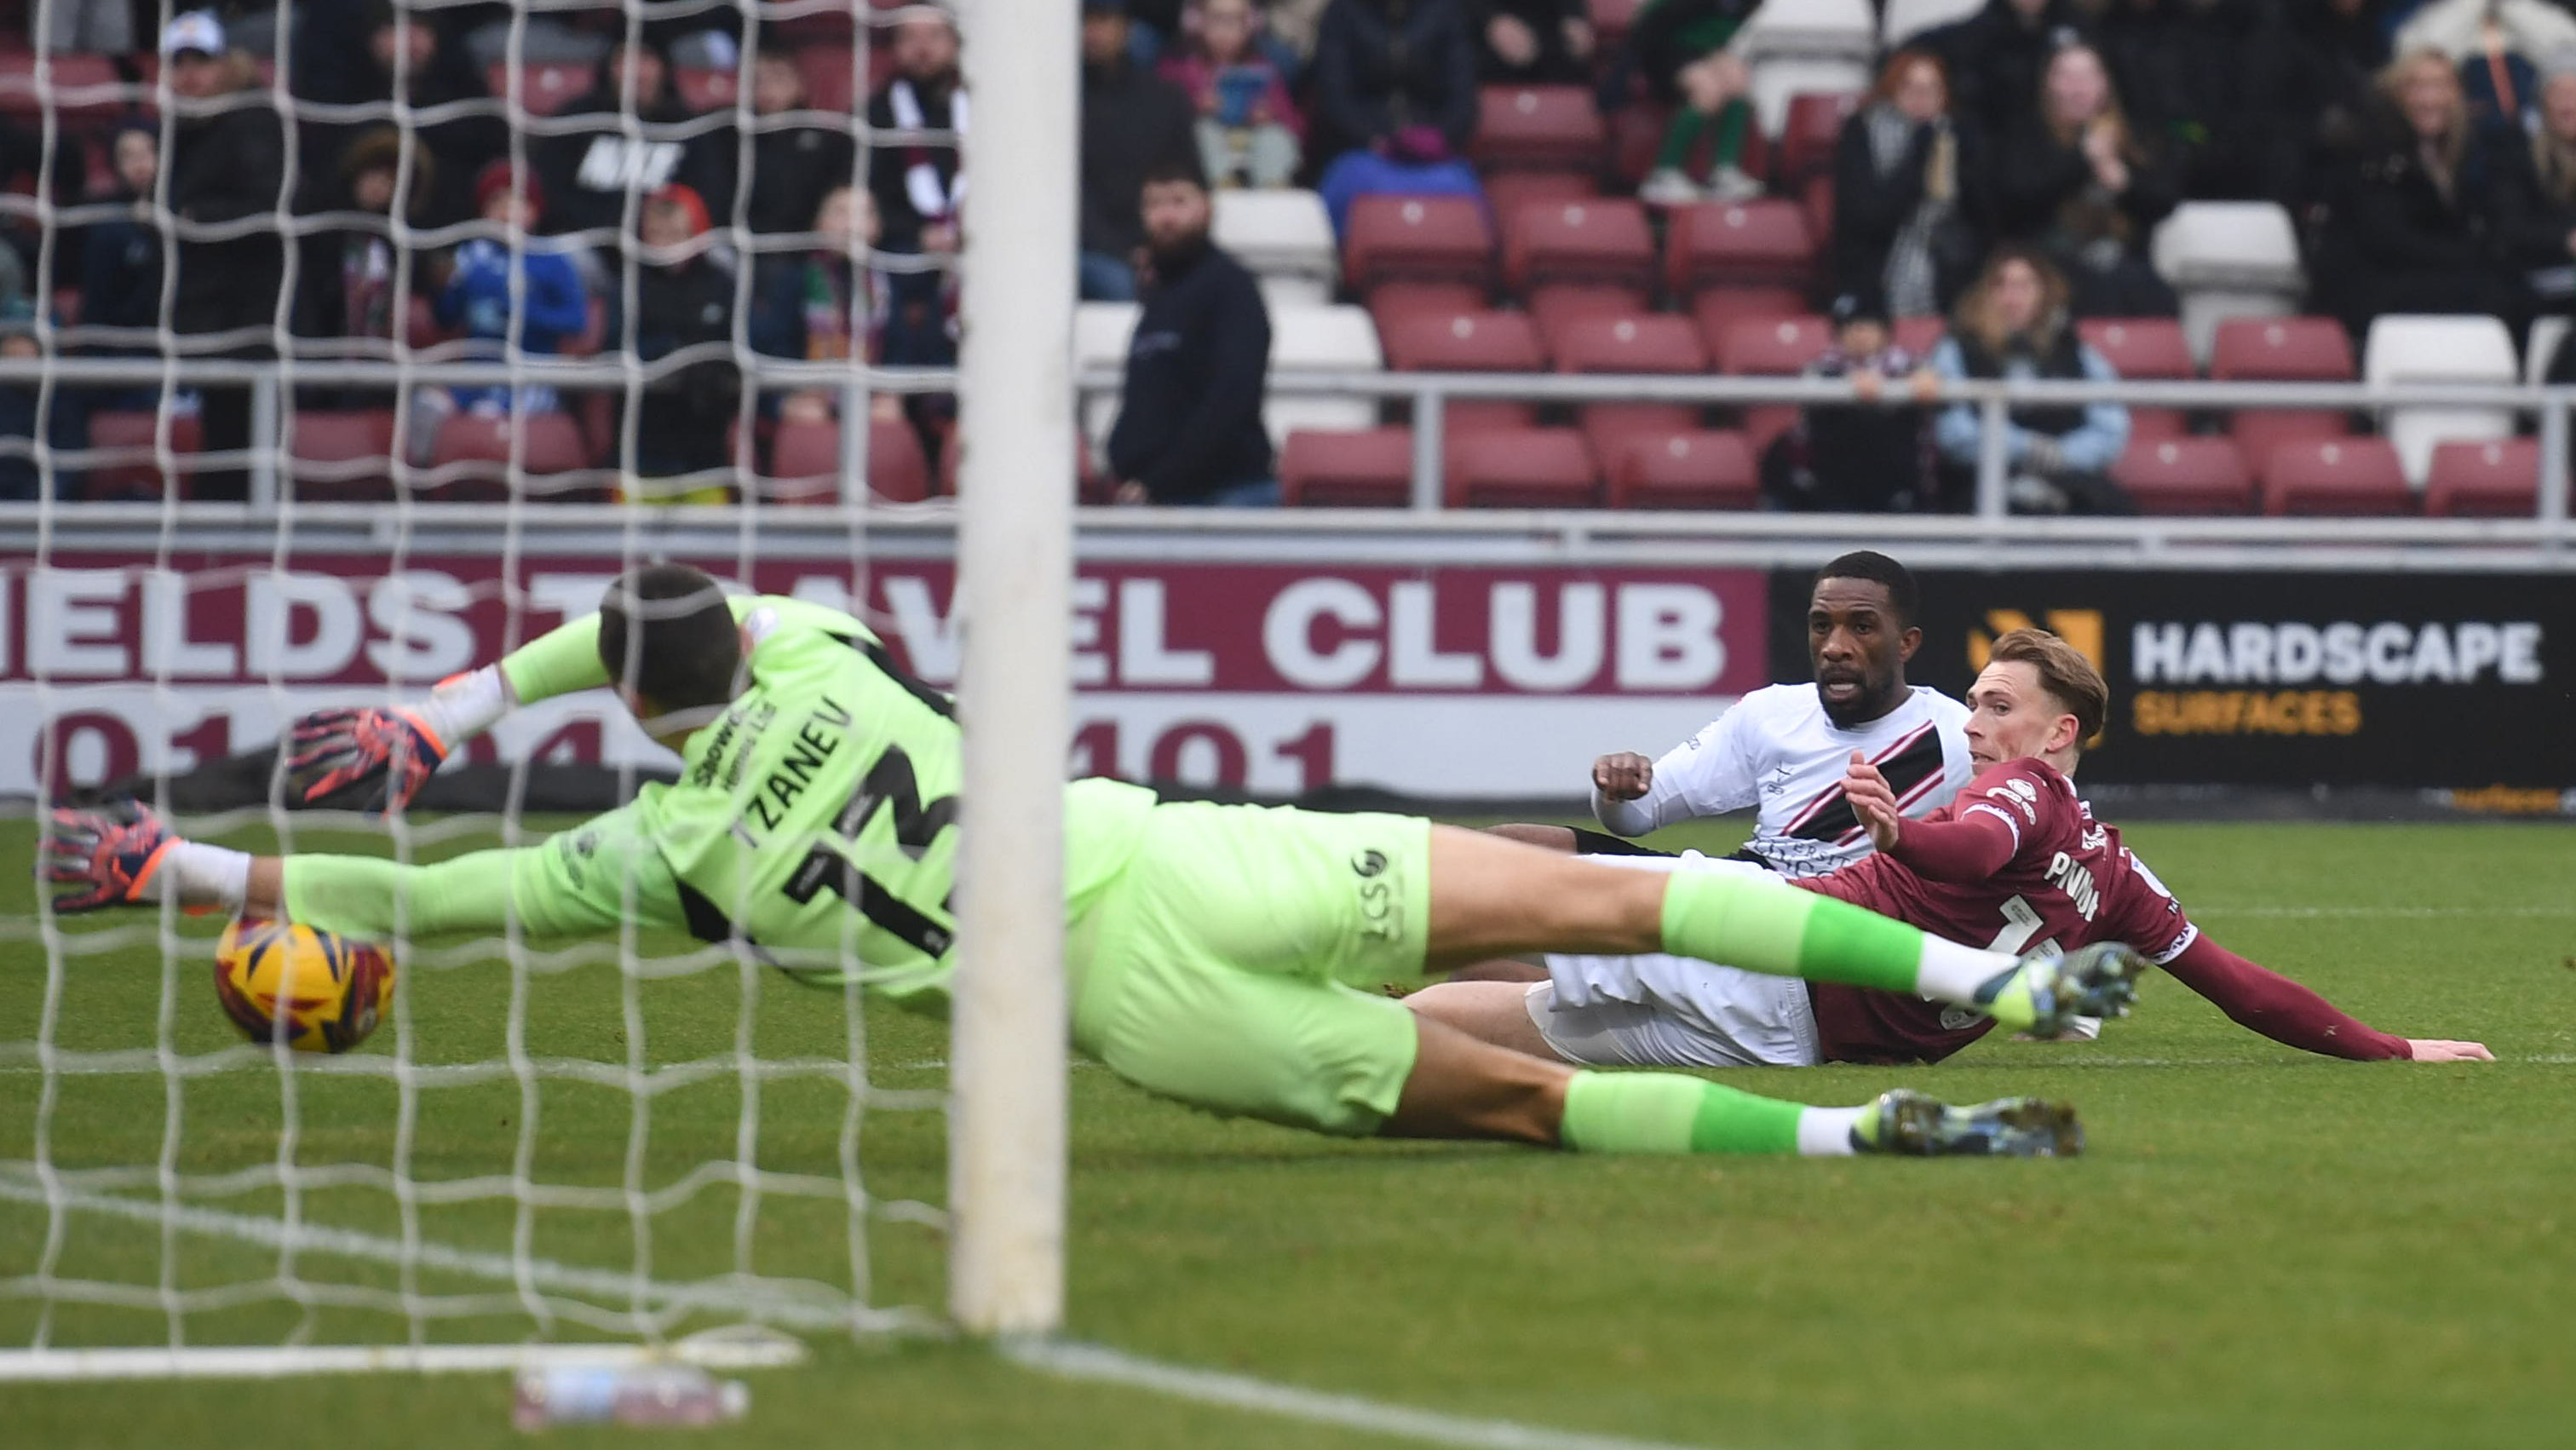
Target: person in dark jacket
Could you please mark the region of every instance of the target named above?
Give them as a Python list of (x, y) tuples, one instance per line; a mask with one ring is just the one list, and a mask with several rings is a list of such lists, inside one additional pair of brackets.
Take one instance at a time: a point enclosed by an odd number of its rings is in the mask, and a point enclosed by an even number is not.
[[(2009, 244), (1997, 250), (1962, 301), (1950, 331), (1934, 349), (1931, 367), (1944, 379), (2117, 379), (2108, 361), (2078, 338), (2068, 320), (2066, 283), (2040, 253)], [(2092, 404), (2028, 404), (2009, 410), (2003, 449), (2009, 502), (2015, 512), (2129, 514), (2135, 507), (2109, 473), (2127, 446), (2131, 423), (2124, 406), (2100, 401)], [(1962, 506), (1971, 502), (1984, 441), (1980, 406), (1962, 399), (1941, 411), (1933, 433), (1946, 476), (1942, 493)]]
[[(258, 89), (257, 74), (248, 57), (228, 51), (222, 26), (209, 11), (181, 13), (167, 25), (162, 42), (166, 77), (178, 111), (166, 186), (167, 203), (174, 222), (213, 225), (271, 216), (286, 211), (286, 129), (273, 97)], [(278, 226), (218, 240), (190, 237), (173, 225), (174, 239), (165, 246), (176, 267), (170, 326), (191, 340), (180, 345), (185, 353), (255, 357), (271, 355), (280, 318), (285, 259)], [(251, 399), (246, 387), (212, 387), (202, 390), (201, 433), (208, 452), (238, 452), (251, 447)], [(192, 491), (200, 499), (245, 500), (250, 474), (236, 465), (197, 472)], [(254, 94), (251, 104), (226, 105), (243, 91)]]
[(809, 107), (805, 83), (793, 51), (765, 48), (758, 54), (751, 71), (753, 111), (761, 124), (754, 137), (746, 222), (756, 235), (804, 232), (828, 192), (852, 183), (856, 147), (852, 134), (838, 126), (784, 123), (781, 118)]
[[(113, 328), (148, 334), (160, 324), (163, 259), (162, 238), (151, 217), (151, 206), (160, 169), (160, 134), (156, 124), (131, 120), (114, 131), (109, 148), (116, 189), (104, 200), (125, 207), (126, 215), (90, 224), (83, 237), (80, 322), (83, 329)], [(155, 351), (151, 337), (102, 340), (94, 350), (107, 355), (142, 355)]]
[(1938, 54), (1948, 67), (1955, 116), (1975, 126), (1989, 141), (2011, 135), (2032, 118), (2049, 57), (2061, 46), (2084, 39), (2087, 29), (2073, 0), (1990, 0), (1985, 9), (1959, 22), (1924, 33), (1913, 42)]
[(422, 226), (427, 196), (439, 188), (437, 162), (419, 150), (408, 157), (411, 206), (398, 206), (398, 190), (405, 180), (402, 138), (394, 126), (380, 125), (361, 132), (343, 149), (329, 209), (336, 213), (358, 213), (365, 219), (340, 228), (308, 234), (301, 243), (298, 331), (302, 336), (343, 341), (367, 340), (382, 346), (365, 350), (381, 353), (405, 330), (408, 319), (396, 310), (397, 282), (408, 295), (421, 296), (417, 249), (394, 247), (389, 219), (401, 210), (413, 227)]
[[(87, 448), (87, 401), (77, 389), (53, 389), (50, 400), (40, 383), (0, 383), (0, 501), (33, 501), (46, 495), (46, 474), (50, 472), (53, 498), (81, 497), (84, 475), (55, 460), (47, 470), (39, 467), (32, 448), (40, 430), (46, 443), (59, 454)], [(0, 306), (0, 357), (29, 361), (44, 356), (34, 329), (34, 313), (27, 300), (20, 296)]]
[[(686, 186), (672, 185), (655, 192), (642, 206), (632, 317), (623, 316), (613, 302), (608, 332), (644, 363), (656, 362), (680, 350), (732, 339), (735, 276), (709, 256), (710, 216), (704, 200)], [(632, 472), (649, 480), (723, 468), (729, 461), (728, 434), (737, 417), (742, 375), (730, 355), (697, 360), (644, 385), (641, 396), (626, 400), (635, 409)], [(718, 486), (648, 495), (661, 502), (724, 501), (726, 490)]]
[(2197, 199), (2265, 198), (2286, 192), (2294, 177), (2296, 146), (2282, 144), (2301, 118), (2284, 110), (2288, 41), (2278, 8), (2253, 0), (2117, 0), (2102, 22), (2100, 47), (2118, 94), (2129, 103), (2132, 123), (2171, 158), (2182, 196)]
[(1143, 177), (1150, 171), (1196, 154), (1195, 106), (1181, 89), (1138, 66), (1129, 55), (1125, 0), (1084, 0), (1082, 19), (1081, 195), (1079, 239), (1080, 293), (1085, 300), (1128, 301), (1136, 297), (1135, 255), (1145, 238), (1136, 203)]
[[(712, 215), (730, 216), (734, 175), (739, 163), (737, 140), (729, 127), (690, 130), (691, 114), (671, 84), (666, 57), (650, 44), (619, 43), (599, 61), (592, 89), (565, 106), (553, 119), (574, 129), (531, 140), (530, 152), (546, 202), (545, 223), (549, 233), (624, 229), (630, 190), (640, 201), (669, 185), (684, 185), (703, 200)], [(637, 137), (626, 136), (623, 119), (630, 113), (641, 124)]]
[(1837, 288), (1843, 291), (1880, 295), (1894, 317), (1946, 314), (1982, 257), (1985, 231), (1990, 222), (1989, 174), (1979, 137), (1952, 120), (1945, 67), (1935, 55), (1923, 50), (1902, 50), (1887, 60), (1868, 102), (1843, 125), (1834, 156), (1834, 227), (1831, 242)]
[[(1835, 329), (1833, 346), (1806, 368), (1806, 377), (1849, 378), (1856, 401), (1849, 404), (1808, 405), (1765, 454), (1762, 471), (1765, 501), (1774, 507), (1795, 511), (1904, 512), (1927, 510), (1937, 501), (1939, 480), (1924, 407), (1936, 393), (1940, 381), (1927, 362), (1894, 343), (1884, 298), (1865, 286), (1839, 295), (1827, 311)], [(1907, 400), (1889, 398), (1890, 387), (1903, 387)]]
[(2146, 252), (2154, 228), (2178, 203), (2177, 187), (2162, 145), (2131, 127), (2097, 51), (2078, 43), (2058, 50), (2046, 68), (2038, 114), (2007, 139), (1996, 167), (1996, 216), (2002, 235), (2040, 245), (2071, 282), (2075, 316), (2172, 316), (2179, 312), (2179, 299), (2155, 272)]
[(1426, 126), (1437, 130), (1452, 155), (1462, 154), (1477, 122), (1476, 48), (1465, 0), (1331, 0), (1320, 26), (1313, 63), (1316, 93), (1310, 156), (1328, 159), (1347, 151), (1389, 143), (1407, 128)]
[[(970, 121), (958, 66), (958, 37), (952, 18), (937, 6), (919, 3), (895, 12), (891, 45), (894, 73), (868, 101), (865, 120), (875, 131), (965, 131)], [(874, 145), (869, 152), (869, 184), (884, 232), (884, 247), (895, 252), (953, 253), (957, 246), (957, 215), (966, 190), (958, 146), (954, 141), (909, 141)]]
[[(416, 182), (412, 222), (430, 228), (452, 226), (475, 216), (473, 181), (482, 168), (508, 151), (509, 130), (497, 114), (478, 114), (458, 104), (490, 99), (483, 79), (462, 46), (447, 42), (429, 16), (401, 13), (387, 0), (374, 0), (364, 7), (364, 44), (333, 58), (335, 63), (295, 71), (296, 86), (303, 98), (340, 105), (387, 103), (395, 98), (398, 68), (404, 96), (416, 112), (452, 107), (465, 113), (415, 118), (410, 135), (434, 179)], [(307, 178), (332, 178), (348, 173), (347, 150), (383, 121), (363, 121), (340, 124), (305, 123), (302, 155)]]
[(2517, 154), (2507, 154), (2492, 200), (2493, 235), (2511, 265), (2522, 272), (2536, 300), (2547, 309), (2563, 312), (2576, 305), (2576, 68), (2561, 66), (2545, 75), (2538, 99), (2540, 125)]
[(2290, 199), (2301, 209), (2359, 159), (2374, 101), (2376, 77), (2392, 57), (2386, 14), (2393, 0), (2286, 0), (2284, 14), (2287, 30), (2286, 80), (2282, 88), (2281, 111), (2290, 119), (2284, 137), (2295, 150), (2296, 173)]
[(2496, 189), (2510, 158), (2499, 158), (2491, 136), (2471, 125), (2453, 64), (2439, 51), (2417, 50), (2402, 56), (2382, 75), (2381, 91), (2385, 108), (2373, 143), (2334, 189), (2315, 264), (2317, 306), (2342, 319), (2357, 338), (2365, 336), (2371, 319), (2384, 313), (2486, 313), (2502, 317), (2518, 338), (2528, 321), (2529, 301), (2521, 276), (2509, 265), (2491, 230)]
[(1258, 506), (1278, 503), (1271, 444), (1262, 417), (1271, 330), (1264, 302), (1252, 274), (1211, 242), (1212, 203), (1203, 182), (1186, 162), (1149, 170), (1141, 188), (1141, 213), (1150, 251), (1152, 279), (1127, 357), (1121, 411), (1109, 437), (1108, 454), (1121, 503)]
[(1586, 80), (1596, 40), (1581, 0), (1476, 0), (1472, 8), (1479, 42), (1480, 75), (1489, 82), (1532, 84), (1579, 84)]

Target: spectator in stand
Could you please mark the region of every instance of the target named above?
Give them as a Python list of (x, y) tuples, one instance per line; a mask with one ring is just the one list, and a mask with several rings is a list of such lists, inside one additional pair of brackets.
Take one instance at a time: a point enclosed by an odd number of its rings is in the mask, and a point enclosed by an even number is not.
[(1529, 84), (1579, 84), (1587, 80), (1596, 40), (1581, 0), (1478, 0), (1480, 73), (1489, 82)]
[[(512, 342), (527, 355), (553, 355), (589, 328), (589, 297), (573, 244), (535, 234), (543, 220), (543, 199), (535, 180), (505, 159), (489, 163), (474, 183), (479, 209), (492, 234), (468, 241), (456, 250), (433, 306), (438, 322), (463, 333), (473, 356), (497, 359)], [(505, 387), (458, 388), (422, 387), (413, 394), (411, 440), (414, 461), (425, 466), (432, 458), (438, 429), (447, 417), (460, 412), (495, 418), (557, 411), (561, 402), (552, 387), (524, 384), (514, 394)], [(519, 248), (514, 270), (513, 244)]]
[(1750, 71), (1741, 58), (1727, 49), (1760, 0), (1649, 0), (1633, 21), (1626, 49), (1602, 86), (1605, 109), (1623, 105), (1640, 76), (1652, 101), (1674, 111), (1639, 197), (1653, 205), (1684, 205), (1704, 199), (1738, 199), (1759, 194), (1762, 186), (1746, 174), (1741, 163), (1755, 123), (1750, 103)]
[[(1937, 501), (1939, 479), (1924, 408), (1936, 398), (1940, 380), (1927, 362), (1895, 344), (1884, 298), (1865, 286), (1839, 295), (1828, 310), (1835, 329), (1834, 344), (1805, 370), (1808, 377), (1849, 378), (1856, 402), (1803, 407), (1795, 424), (1776, 439), (1762, 461), (1763, 493), (1770, 507), (1797, 511), (1910, 512), (1931, 509)], [(1902, 385), (1910, 401), (1887, 399), (1889, 385)]]
[[(1998, 249), (1961, 304), (1952, 328), (1934, 350), (1931, 364), (1942, 379), (2117, 379), (2109, 363), (2077, 338), (2069, 322), (2066, 284), (2040, 252), (2010, 245)], [(2125, 514), (2135, 509), (2108, 473), (2125, 448), (2131, 428), (2125, 407), (2105, 402), (2089, 404), (2027, 404), (2010, 410), (2004, 446), (2008, 499), (2015, 512)], [(1934, 430), (1945, 474), (1943, 494), (1963, 504), (1972, 501), (1982, 439), (1979, 407), (1963, 400), (1940, 412)]]
[(2374, 108), (2376, 78), (2391, 58), (2385, 13), (2393, 0), (2286, 0), (2289, 52), (2281, 109), (2284, 140), (2295, 149), (2296, 177), (2287, 199), (2300, 209), (2319, 199), (2357, 162), (2365, 140), (2367, 120)]
[(2539, 0), (2434, 0), (2407, 18), (2394, 39), (2400, 52), (2429, 48), (2459, 59), (2458, 73), (2472, 126), (2526, 132), (2536, 119), (2539, 72), (2527, 57), (2550, 55), (2576, 46), (2576, 20), (2562, 7)]
[(1211, 242), (1211, 195), (1186, 163), (1149, 170), (1141, 187), (1141, 216), (1148, 239), (1151, 280), (1126, 361), (1122, 407), (1107, 444), (1119, 503), (1274, 506), (1279, 500), (1272, 449), (1262, 416), (1271, 332), (1266, 307), (1252, 274)]
[[(229, 50), (222, 24), (208, 11), (176, 15), (165, 29), (160, 46), (177, 115), (165, 197), (173, 219), (205, 226), (268, 217), (277, 223), (218, 240), (179, 235), (166, 244), (176, 270), (169, 325), (183, 337), (181, 353), (196, 356), (273, 357), (283, 299), (284, 252), (280, 236), (287, 208), (285, 123), (248, 57)], [(206, 451), (240, 453), (252, 447), (251, 400), (247, 387), (211, 387), (201, 390), (201, 431)], [(197, 499), (246, 500), (250, 474), (237, 465), (200, 470), (191, 490)], [(231, 104), (247, 92), (248, 103)]]
[[(163, 242), (151, 210), (160, 168), (158, 126), (137, 120), (119, 125), (108, 144), (115, 189), (103, 200), (123, 206), (126, 214), (88, 226), (82, 240), (80, 322), (84, 330), (110, 328), (126, 330), (133, 336), (105, 340), (93, 350), (106, 355), (145, 355), (157, 351), (151, 333), (159, 326), (163, 267)], [(154, 392), (144, 390), (140, 406), (150, 407)]]
[[(958, 250), (957, 216), (967, 187), (955, 141), (873, 145), (869, 153), (869, 186), (888, 252), (949, 258)], [(967, 132), (969, 124), (968, 97), (960, 85), (957, 33), (951, 16), (938, 6), (919, 3), (896, 12), (892, 39), (893, 75), (867, 103), (866, 122), (878, 130)], [(896, 271), (897, 306), (937, 307), (954, 283), (946, 270)]]
[(839, 126), (784, 123), (777, 119), (808, 108), (807, 90), (794, 51), (764, 48), (752, 67), (752, 104), (759, 126), (754, 135), (746, 219), (752, 233), (768, 235), (803, 231), (813, 219), (827, 193), (850, 184), (855, 172), (855, 140)]
[(2564, 312), (2576, 305), (2576, 54), (2554, 58), (2539, 89), (2540, 124), (2526, 144), (2505, 153), (2520, 164), (2503, 165), (2494, 200), (2494, 235), (2513, 265), (2520, 269), (2536, 302), (2546, 310)]
[(1188, 96), (1197, 110), (1195, 133), (1204, 174), (1217, 186), (1283, 187), (1289, 185), (1301, 165), (1304, 122), (1280, 69), (1256, 43), (1260, 19), (1250, 0), (1199, 0), (1191, 12), (1194, 22), (1181, 44), (1166, 50), (1159, 73)]
[(2288, 42), (2278, 9), (2259, 0), (2117, 0), (2102, 23), (2100, 48), (2118, 94), (2129, 100), (2132, 123), (2170, 158), (2181, 195), (2197, 199), (2261, 198), (2286, 193), (2295, 176), (2295, 154), (2278, 142), (2295, 120), (2281, 110)]
[(1990, 0), (1984, 9), (1962, 21), (1925, 33), (1914, 42), (1941, 56), (1947, 67), (1953, 95), (1953, 115), (1993, 142), (2012, 135), (2032, 119), (2049, 59), (2060, 47), (2086, 39), (2084, 11), (2071, 0)]
[[(414, 269), (419, 253), (407, 246), (397, 252), (389, 220), (398, 208), (415, 227), (438, 185), (437, 163), (426, 151), (414, 150), (409, 159), (410, 206), (397, 208), (397, 191), (403, 180), (403, 139), (394, 126), (380, 125), (361, 132), (342, 151), (331, 210), (364, 214), (364, 222), (307, 236), (302, 243), (303, 296), (298, 331), (303, 336), (340, 340), (369, 340), (386, 345), (372, 350), (385, 353), (408, 321), (396, 307), (397, 279)], [(417, 292), (408, 281), (402, 291)]]
[(1989, 210), (1985, 197), (1990, 179), (1979, 137), (1951, 120), (1945, 67), (1928, 51), (1902, 50), (1885, 63), (1869, 100), (1842, 128), (1834, 156), (1834, 231), (1831, 241), (1837, 284), (1844, 292), (1883, 296), (1893, 316), (1945, 315), (1982, 257)]
[[(1314, 49), (1316, 154), (1336, 158), (1351, 151), (1385, 150), (1406, 132), (1426, 127), (1438, 137), (1438, 160), (1462, 155), (1477, 123), (1476, 47), (1465, 0), (1330, 0)], [(1431, 154), (1430, 138), (1416, 137), (1407, 148), (1417, 158)]]
[[(734, 173), (739, 163), (737, 139), (728, 128), (691, 131), (692, 115), (672, 85), (666, 55), (652, 44), (621, 41), (598, 62), (592, 88), (559, 111), (552, 121), (572, 129), (530, 139), (530, 157), (536, 167), (548, 231), (555, 233), (603, 231), (613, 235), (623, 231), (631, 192), (639, 204), (668, 185), (684, 185), (715, 211), (730, 215)], [(626, 135), (625, 120), (630, 115), (641, 125), (637, 136)]]
[[(845, 184), (827, 191), (810, 226), (820, 244), (804, 254), (770, 257), (762, 268), (750, 330), (752, 346), (766, 355), (810, 361), (857, 361), (889, 367), (935, 367), (953, 364), (956, 353), (952, 313), (917, 303), (898, 305), (896, 279), (874, 260), (881, 230), (870, 195)], [(778, 405), (779, 417), (788, 422), (819, 423), (838, 415), (839, 394), (829, 389), (807, 389), (787, 395)], [(882, 420), (904, 417), (904, 396), (877, 392), (870, 397), (871, 415)]]
[(2314, 263), (2318, 305), (2342, 319), (2358, 338), (2381, 313), (2487, 313), (2503, 317), (2519, 337), (2530, 309), (2521, 276), (2509, 264), (2490, 227), (2500, 175), (2515, 163), (2468, 119), (2456, 69), (2439, 51), (2419, 50), (2400, 55), (2379, 83), (2385, 106), (2374, 141), (2335, 192)]
[(1317, 44), (1323, 16), (1329, 7), (1329, 0), (1267, 0), (1264, 9), (1263, 43), (1288, 73), (1292, 86), (1301, 86)]
[[(473, 181), (485, 165), (508, 152), (509, 131), (503, 118), (461, 105), (489, 99), (483, 79), (461, 47), (445, 43), (429, 16), (398, 11), (388, 0), (376, 0), (364, 8), (364, 44), (331, 65), (296, 71), (297, 90), (307, 99), (342, 105), (382, 104), (395, 99), (399, 69), (403, 96), (417, 113), (448, 107), (464, 114), (414, 116), (414, 156), (429, 159), (421, 175), (434, 175), (434, 181), (415, 180), (414, 225), (431, 228), (453, 226), (475, 215)], [(347, 150), (383, 121), (364, 121), (338, 125), (305, 122), (307, 175), (315, 177), (345, 176)]]
[(2178, 203), (2177, 189), (2161, 145), (2131, 127), (2118, 101), (2099, 53), (2080, 43), (2059, 49), (2046, 68), (2038, 115), (2007, 140), (1996, 168), (1998, 229), (2006, 236), (2039, 244), (2070, 280), (2076, 316), (2171, 316), (2179, 312), (2179, 299), (2154, 270), (2146, 251), (2153, 229)]
[[(57, 388), (48, 404), (40, 383), (0, 383), (0, 501), (32, 501), (44, 496), (44, 473), (33, 453), (40, 427), (46, 443), (59, 453), (88, 447), (85, 403), (76, 390)], [(24, 296), (14, 296), (0, 303), (0, 359), (37, 359), (44, 354), (34, 330), (35, 311)], [(72, 497), (82, 493), (82, 475), (57, 461), (52, 464), (53, 497)]]
[(1130, 55), (1126, 0), (1083, 0), (1081, 31), (1082, 57), (1081, 176), (1079, 255), (1080, 296), (1087, 301), (1130, 301), (1136, 299), (1136, 262), (1145, 237), (1135, 202), (1147, 172), (1195, 152), (1195, 116), (1189, 97), (1177, 87), (1140, 68)]
[[(703, 199), (686, 186), (672, 185), (658, 191), (642, 206), (634, 315), (622, 316), (613, 297), (609, 333), (640, 361), (652, 364), (687, 348), (731, 342), (736, 278), (711, 255), (709, 211)], [(730, 461), (729, 434), (736, 421), (741, 384), (740, 368), (728, 354), (698, 359), (648, 383), (627, 404), (635, 409), (633, 473), (645, 479), (662, 479), (723, 468)], [(722, 502), (728, 495), (723, 485), (646, 494), (655, 502)]]

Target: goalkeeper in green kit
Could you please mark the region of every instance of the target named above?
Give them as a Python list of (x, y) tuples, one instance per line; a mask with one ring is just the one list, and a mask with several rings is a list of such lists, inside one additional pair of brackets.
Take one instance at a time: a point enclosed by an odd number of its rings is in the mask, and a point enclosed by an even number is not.
[[(1616, 870), (1421, 818), (1159, 801), (1149, 789), (1097, 778), (1065, 786), (1066, 918), (1072, 1044), (1135, 1085), (1188, 1104), (1334, 1134), (1511, 1139), (1587, 1152), (2066, 1154), (2082, 1141), (2071, 1108), (2019, 1098), (1959, 1109), (1901, 1089), (1858, 1108), (1803, 1108), (1680, 1074), (1582, 1072), (1469, 1038), (1363, 986), (1513, 953), (1673, 953), (1785, 975), (1921, 994), (2045, 1035), (2076, 1015), (2121, 1015), (2143, 960), (2113, 944), (2022, 960), (1960, 946), (1852, 906), (1764, 879)], [(681, 755), (682, 777), (542, 844), (475, 853), (430, 866), (312, 853), (272, 859), (182, 840), (136, 804), (52, 813), (44, 853), (59, 912), (163, 900), (285, 918), (366, 940), (508, 930), (539, 940), (617, 933), (628, 920), (746, 946), (803, 981), (864, 986), (917, 1009), (944, 1010), (951, 970), (960, 737), (949, 698), (902, 673), (870, 630), (850, 616), (791, 598), (730, 598), (697, 569), (656, 564), (615, 581), (598, 615), (568, 624), (410, 707), (331, 710), (298, 722), (288, 767), (308, 801), (357, 785), (399, 808), (451, 749), (519, 704), (610, 684), (648, 732)]]

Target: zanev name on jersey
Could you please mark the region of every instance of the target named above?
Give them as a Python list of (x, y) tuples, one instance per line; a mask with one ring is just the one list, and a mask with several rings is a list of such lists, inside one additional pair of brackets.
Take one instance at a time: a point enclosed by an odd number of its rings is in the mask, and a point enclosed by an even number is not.
[(2404, 685), (2496, 683), (2525, 686), (2543, 681), (2543, 626), (2535, 620), (2409, 623), (2393, 622), (2139, 622), (2131, 635), (2131, 671), (2136, 684), (2351, 684)]
[(762, 830), (775, 831), (781, 826), (784, 812), (804, 793), (842, 743), (843, 735), (855, 719), (846, 707), (823, 695), (815, 711), (798, 727), (787, 752), (743, 804)]

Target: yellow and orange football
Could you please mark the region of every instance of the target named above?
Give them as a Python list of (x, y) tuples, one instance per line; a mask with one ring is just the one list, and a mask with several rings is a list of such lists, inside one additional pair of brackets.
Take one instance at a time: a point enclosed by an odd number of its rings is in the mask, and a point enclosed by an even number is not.
[(375, 945), (354, 941), (306, 925), (244, 919), (229, 924), (218, 945), (214, 973), (217, 995), (228, 1017), (256, 1044), (280, 1039), (297, 1051), (339, 1053), (359, 1045), (373, 1030), (390, 1003), (395, 971), (389, 957)]

